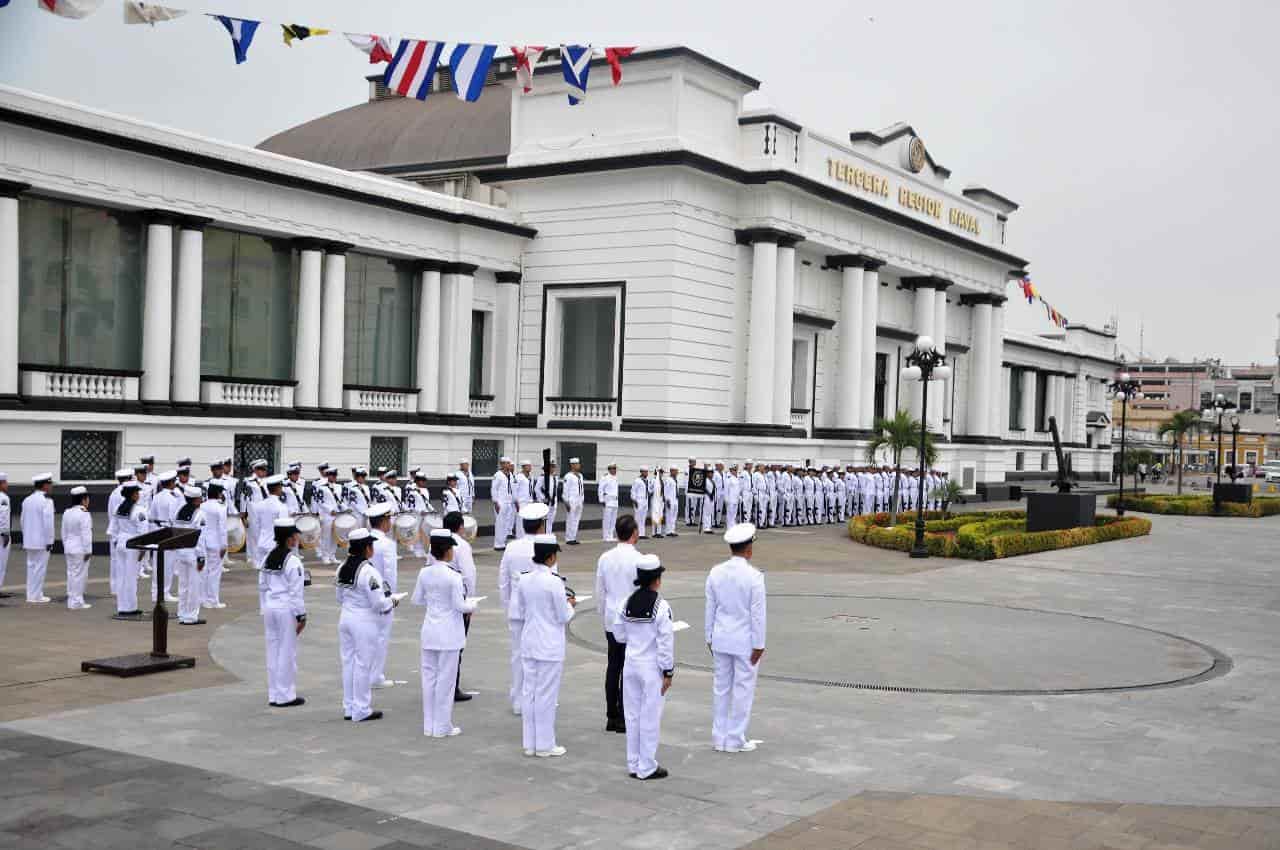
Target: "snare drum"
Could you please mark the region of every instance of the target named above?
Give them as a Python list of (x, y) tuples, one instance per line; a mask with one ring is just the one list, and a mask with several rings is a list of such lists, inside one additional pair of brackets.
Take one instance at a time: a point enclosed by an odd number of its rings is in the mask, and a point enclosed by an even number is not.
[(305, 514), (295, 517), (295, 526), (300, 536), (300, 546), (305, 549), (313, 549), (318, 545), (321, 535), (321, 526), (318, 518), (313, 515)]
[(410, 545), (417, 537), (422, 518), (417, 513), (400, 513), (394, 517), (392, 524), (395, 537), (398, 542), (403, 545)]
[(238, 514), (228, 515), (226, 522), (227, 548), (228, 553), (237, 553), (243, 550), (246, 543), (246, 531), (243, 521)]
[(347, 511), (335, 514), (333, 524), (333, 532), (336, 544), (341, 547), (346, 548), (350, 533), (361, 525), (359, 518), (352, 512)]

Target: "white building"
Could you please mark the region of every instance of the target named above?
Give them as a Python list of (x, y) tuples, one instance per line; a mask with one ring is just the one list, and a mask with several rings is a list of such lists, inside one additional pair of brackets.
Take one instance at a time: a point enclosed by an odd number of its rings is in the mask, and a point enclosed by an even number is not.
[(240, 464), (262, 453), (282, 461), (425, 465), (437, 479), (470, 454), (483, 474), (498, 454), (585, 456), (589, 473), (615, 459), (625, 480), (643, 463), (684, 464), (687, 458), (862, 462), (874, 417), (920, 406), (919, 385), (901, 385), (897, 376), (917, 334), (943, 342), (955, 377), (930, 387), (929, 426), (941, 437), (942, 465), (968, 486), (1051, 475), (1048, 416), (1056, 416), (1077, 472), (1110, 476), (1104, 383), (1115, 371), (1113, 336), (1083, 327), (1041, 336), (1005, 332), (1006, 284), (1028, 264), (1004, 246), (1013, 202), (982, 186), (959, 190), (908, 125), (834, 139), (779, 114), (742, 110), (757, 81), (686, 48), (664, 48), (634, 54), (620, 88), (597, 70), (586, 102), (569, 108), (554, 64), (539, 69), (534, 94), (523, 95), (502, 67), (477, 105), (443, 94), (423, 102), (381, 97), (278, 135), (256, 151), (0, 87), (0, 465), (15, 479), (49, 468), (62, 480), (95, 480), (144, 453), (209, 460), (234, 451)]

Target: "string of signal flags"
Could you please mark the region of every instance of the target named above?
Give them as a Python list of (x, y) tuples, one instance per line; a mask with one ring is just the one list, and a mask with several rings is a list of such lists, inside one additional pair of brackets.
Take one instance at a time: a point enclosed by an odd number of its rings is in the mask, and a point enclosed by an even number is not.
[(1017, 283), (1028, 304), (1033, 304), (1038, 300), (1045, 309), (1048, 319), (1059, 328), (1066, 329), (1070, 326), (1067, 318), (1045, 300), (1033, 284), (1029, 276), (1023, 276)]
[[(431, 91), (435, 73), (443, 58), (447, 42), (407, 38), (392, 39), (379, 34), (342, 32), (351, 45), (368, 56), (369, 64), (385, 64), (384, 82), (388, 89), (402, 96), (425, 100)], [(638, 49), (634, 46), (615, 46), (598, 49), (591, 45), (561, 44), (559, 48), (562, 72), (570, 106), (585, 100), (592, 57), (602, 54), (610, 67), (613, 86), (622, 82), (622, 61)], [(447, 59), (451, 82), (458, 98), (471, 103), (479, 98), (499, 45), (479, 43), (453, 43)], [(230, 34), (236, 64), (246, 63), (255, 38), (263, 26), (272, 27), (272, 23), (205, 12)], [(133, 0), (123, 0), (123, 23), (155, 25), (186, 16), (189, 10)], [(547, 48), (543, 45), (510, 46), (515, 63), (516, 80), (526, 95), (534, 90), (534, 70)], [(40, 9), (61, 17), (81, 20), (97, 12), (106, 0), (35, 0)], [(288, 23), (278, 23), (285, 46), (333, 33), (332, 29)], [(0, 8), (10, 5), (11, 0), (0, 0)]]

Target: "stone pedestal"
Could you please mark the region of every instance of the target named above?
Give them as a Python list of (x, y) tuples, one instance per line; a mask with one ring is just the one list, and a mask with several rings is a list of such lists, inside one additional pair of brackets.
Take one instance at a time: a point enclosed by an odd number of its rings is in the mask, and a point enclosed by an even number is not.
[(1084, 493), (1027, 493), (1027, 532), (1066, 529), (1080, 527), (1091, 527), (1095, 524), (1096, 512), (1096, 495)]
[(1251, 484), (1229, 483), (1222, 483), (1214, 485), (1214, 498), (1216, 502), (1227, 502), (1249, 504), (1252, 499), (1252, 488)]

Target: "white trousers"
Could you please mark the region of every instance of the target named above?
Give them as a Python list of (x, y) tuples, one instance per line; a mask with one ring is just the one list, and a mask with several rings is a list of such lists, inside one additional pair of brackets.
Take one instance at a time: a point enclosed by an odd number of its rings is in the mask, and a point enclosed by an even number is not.
[(736, 499), (726, 499), (725, 503), (724, 520), (726, 526), (731, 526), (737, 523), (740, 510), (740, 500)]
[(556, 748), (555, 731), (556, 706), (564, 661), (542, 661), (526, 658), (523, 661), (523, 697), (522, 701), (523, 749), (539, 752), (545, 752)]
[(432, 650), (423, 648), (421, 652), (421, 667), (423, 710), (423, 727), (424, 735), (439, 737), (446, 736), (453, 727), (452, 718), (456, 680), (461, 650)]
[(701, 528), (703, 532), (709, 532), (713, 525), (715, 509), (713, 499), (709, 497), (704, 496), (701, 514)]
[(322, 562), (328, 562), (336, 560), (336, 541), (333, 535), (333, 515), (321, 515), (319, 519), (321, 528), (321, 535), (317, 546), (317, 550)]
[(633, 663), (624, 665), (623, 704), (626, 726), (627, 771), (643, 779), (652, 774), (658, 766), (656, 758), (659, 741), (659, 730), (665, 699), (661, 692), (663, 682), (661, 672), (652, 664)]
[(761, 499), (756, 499), (756, 511), (753, 520), (759, 527), (767, 527), (771, 525), (771, 513), (770, 508), (773, 502), (771, 498), (766, 497)]
[(617, 505), (611, 506), (606, 505), (602, 511), (602, 539), (607, 542), (616, 541), (616, 525), (618, 510)]
[(72, 610), (84, 606), (84, 594), (87, 578), (90, 555), (86, 554), (65, 554), (67, 577), (67, 607)]
[(745, 743), (757, 676), (757, 667), (751, 665), (749, 656), (713, 653), (714, 663), (712, 736), (715, 747), (740, 747)]
[(676, 503), (667, 503), (664, 518), (664, 525), (663, 534), (668, 535), (676, 533), (676, 528), (678, 517), (678, 507)]
[(176, 558), (169, 558), (170, 562), (166, 567), (172, 566), (179, 574), (178, 619), (183, 622), (194, 622), (198, 619), (204, 591), (203, 577), (198, 569), (194, 550), (188, 550)]
[(269, 703), (288, 703), (296, 698), (295, 680), (297, 671), (296, 654), (296, 620), (290, 611), (285, 609), (267, 608), (263, 613), (266, 642), (266, 660)]
[(371, 674), (371, 683), (376, 684), (387, 678), (385, 674), (385, 668), (393, 622), (394, 614), (389, 612), (378, 617), (378, 633), (377, 650)]
[(639, 536), (642, 540), (647, 537), (646, 526), (648, 515), (648, 504), (640, 506), (636, 506), (634, 512), (634, 518), (637, 524), (639, 531)]
[(378, 615), (367, 615), (351, 614), (345, 611), (340, 616), (339, 631), (339, 644), (342, 667), (343, 697), (343, 714), (356, 722), (370, 716), (372, 693), (372, 672), (377, 650), (379, 632)]
[(522, 656), (521, 639), (523, 627), (523, 620), (508, 620), (511, 641), (510, 648), (510, 659), (512, 684), (509, 693), (509, 698), (513, 710), (521, 709), (523, 704), (523, 680), (524, 672)]
[(223, 559), (219, 553), (220, 550), (205, 553), (205, 567), (201, 576), (202, 598), (202, 604), (211, 607), (220, 604), (220, 589), (222, 577), (224, 571)]
[(554, 505), (549, 506), (549, 511), (546, 520), (546, 527), (547, 533), (553, 533), (558, 514), (559, 506), (558, 502)]
[[(164, 581), (165, 581), (164, 592), (166, 597), (171, 595), (171, 590), (176, 570), (175, 558), (171, 555), (165, 558)], [(151, 598), (153, 602), (157, 600), (158, 586), (158, 568), (155, 562), (152, 563), (151, 585)], [(258, 564), (258, 560), (255, 556), (253, 563)]]
[(26, 598), (28, 602), (37, 602), (43, 598), (43, 590), (50, 553), (45, 549), (26, 549), (27, 575), (27, 593)]
[(117, 537), (114, 548), (118, 564), (115, 591), (117, 603), (117, 613), (131, 613), (139, 610), (137, 585), (142, 564), (138, 551), (126, 549), (126, 537)]
[(500, 507), (495, 523), (494, 548), (505, 548), (507, 539), (513, 533), (516, 517), (516, 511), (513, 503), (507, 503)]
[(569, 505), (567, 511), (565, 533), (565, 537), (566, 541), (575, 541), (578, 539), (579, 527), (583, 510), (583, 503)]
[(0, 587), (3, 587), (7, 568), (7, 563), (11, 544), (0, 545)]
[(754, 496), (750, 493), (746, 493), (741, 498), (741, 517), (740, 521), (751, 522), (753, 519), (753, 512)]

